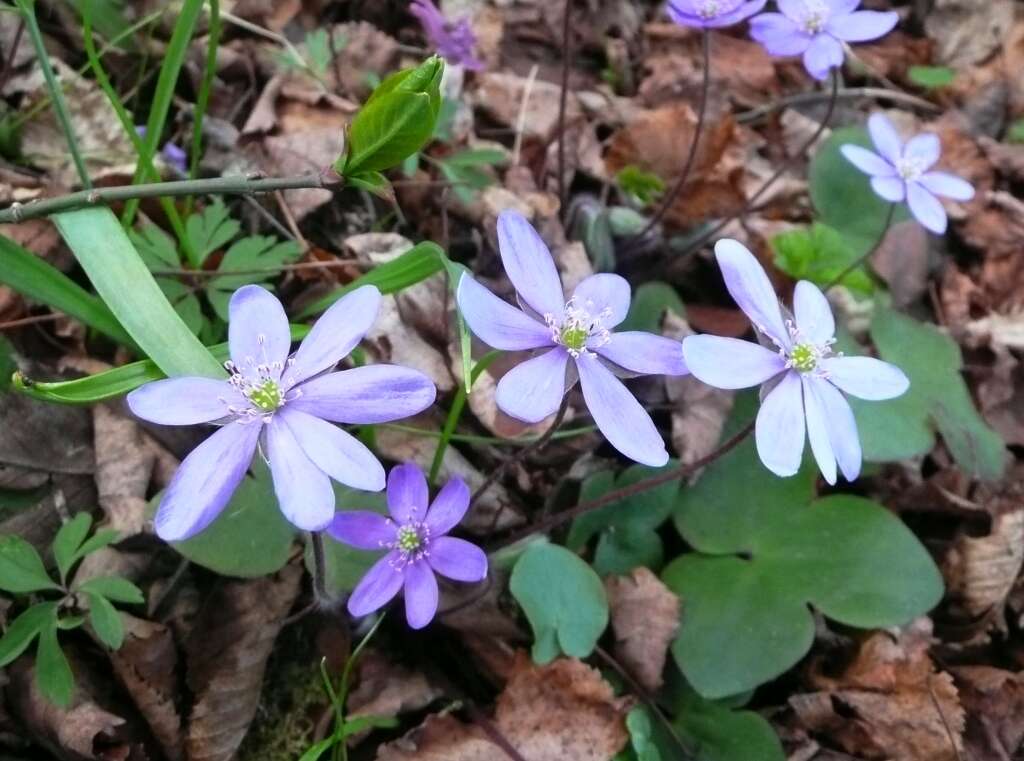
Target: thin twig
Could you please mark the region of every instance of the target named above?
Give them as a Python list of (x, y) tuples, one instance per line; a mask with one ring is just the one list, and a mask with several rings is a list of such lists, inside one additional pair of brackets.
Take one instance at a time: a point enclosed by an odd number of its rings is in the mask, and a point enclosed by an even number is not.
[(932, 674), (929, 674), (926, 680), (926, 685), (934, 707), (946, 732), (949, 741), (952, 747), (955, 757), (957, 761), (962, 761), (962, 757), (953, 732), (943, 711), (932, 686)]
[(573, 57), (571, 30), (572, 0), (565, 0), (562, 36), (563, 48), (563, 63), (561, 77), (561, 88), (559, 104), (558, 125), (558, 183), (560, 207), (560, 215), (563, 222), (566, 218), (568, 203), (567, 193), (568, 189), (565, 176), (566, 166), (565, 144), (566, 138), (566, 116), (568, 101), (569, 76)]
[(499, 748), (513, 761), (527, 761), (515, 748), (511, 743), (491, 721), (480, 711), (471, 705), (467, 705), (466, 710), (471, 720), (481, 728), (491, 742)]
[(29, 316), (0, 323), (0, 331), (7, 330), (40, 323), (54, 321), (64, 316), (64, 314), (59, 312), (40, 315)]
[(531, 68), (524, 87), (523, 96), (516, 122), (515, 137), (513, 144), (511, 166), (518, 166), (520, 161), (522, 142), (525, 126), (528, 104), (532, 94), (539, 68), (539, 64), (534, 64)]
[[(912, 94), (899, 91), (873, 87), (840, 88), (837, 93), (837, 99), (847, 99), (870, 98), (904, 103), (931, 112), (940, 112), (941, 108), (935, 104)], [(756, 121), (784, 108), (813, 104), (829, 98), (830, 94), (824, 91), (806, 92), (786, 96), (759, 107), (738, 114), (735, 118), (738, 123), (744, 124)]]
[(827, 291), (840, 284), (844, 278), (845, 278), (859, 266), (871, 258), (879, 249), (886, 238), (894, 216), (896, 208), (896, 203), (891, 203), (884, 223), (880, 232), (875, 242), (864, 254), (857, 258), (828, 283), (823, 290)]

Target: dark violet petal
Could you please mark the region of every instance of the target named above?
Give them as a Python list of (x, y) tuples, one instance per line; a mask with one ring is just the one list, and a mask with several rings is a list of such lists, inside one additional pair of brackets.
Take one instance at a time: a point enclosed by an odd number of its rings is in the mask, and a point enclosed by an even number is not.
[(896, 177), (885, 178), (873, 177), (871, 180), (871, 186), (875, 193), (885, 200), (894, 203), (902, 202), (906, 196), (906, 183), (902, 178)]
[(277, 298), (259, 285), (247, 285), (234, 292), (229, 303), (229, 340), (231, 359), (242, 373), (259, 365), (284, 364), (289, 354), (291, 341), (288, 320), (284, 310)]
[(907, 186), (907, 202), (913, 216), (927, 229), (936, 234), (942, 235), (946, 232), (948, 224), (948, 218), (941, 202), (924, 187), (916, 182), (909, 182)]
[(420, 560), (412, 563), (404, 569), (404, 591), (407, 622), (412, 629), (422, 629), (432, 620), (436, 613), (438, 605), (438, 584), (433, 571), (426, 560)]
[(376, 457), (364, 444), (347, 432), (330, 423), (303, 412), (286, 407), (277, 413), (275, 418), (285, 422), (305, 454), (319, 469), (338, 482), (355, 489), (374, 492), (384, 489), (386, 482), (384, 469)]
[(395, 597), (403, 586), (404, 576), (397, 566), (399, 560), (397, 552), (392, 551), (376, 562), (359, 582), (349, 599), (347, 605), (349, 613), (356, 617), (363, 617), (383, 607)]
[(894, 365), (872, 357), (850, 356), (828, 358), (822, 361), (821, 366), (826, 372), (829, 381), (846, 393), (865, 400), (884, 400), (899, 397), (907, 391), (910, 385), (910, 381), (901, 369)]
[(600, 346), (595, 346), (593, 350), (611, 362), (634, 373), (678, 376), (688, 374), (682, 351), (682, 347), (679, 341), (641, 331), (628, 331), (612, 334), (610, 342)]
[(414, 521), (423, 521), (426, 515), (429, 499), (428, 485), (424, 472), (414, 463), (408, 462), (391, 469), (387, 483), (387, 503), (390, 514), (397, 523), (404, 524)]
[(281, 416), (275, 415), (267, 427), (267, 457), (270, 466), (275, 493), (281, 510), (286, 519), (299, 529), (310, 531), (321, 531), (329, 525), (335, 514), (335, 498), (329, 477), (310, 460)]
[(689, 371), (702, 382), (717, 388), (728, 389), (748, 388), (765, 382), (785, 370), (785, 360), (777, 353), (755, 343), (738, 339), (708, 335), (687, 336), (683, 341), (682, 350)]
[(815, 379), (814, 384), (817, 395), (823, 406), (825, 417), (827, 421), (831, 445), (840, 469), (847, 481), (853, 481), (859, 476), (862, 462), (862, 451), (855, 419), (850, 405), (840, 392), (827, 381)]
[(840, 150), (844, 157), (860, 170), (868, 175), (882, 177), (893, 177), (897, 174), (894, 166), (878, 154), (856, 145), (848, 144), (841, 146)]
[(316, 322), (294, 355), (293, 363), (285, 374), (286, 381), (290, 384), (298, 383), (332, 367), (351, 352), (369, 330), (377, 316), (382, 296), (375, 286), (365, 285), (351, 292), (333, 304)]
[(443, 536), (431, 542), (428, 563), (435, 572), (447, 578), (464, 582), (477, 582), (486, 578), (488, 569), (487, 555), (477, 546), (467, 541), (452, 537)]
[(820, 81), (826, 80), (831, 70), (842, 65), (844, 58), (844, 52), (841, 43), (833, 37), (827, 34), (817, 34), (803, 55), (804, 66), (811, 76)]
[(805, 436), (805, 426), (801, 384), (799, 373), (787, 372), (762, 402), (756, 421), (755, 440), (759, 457), (768, 470), (782, 477), (794, 476), (800, 468)]
[[(468, 275), (462, 275), (457, 293), (458, 306), (470, 330), (484, 342), (494, 348), (510, 351), (532, 349), (551, 345), (553, 341), (550, 328), (500, 299)], [(556, 314), (561, 316), (564, 304)]]
[(794, 294), (794, 312), (795, 322), (801, 337), (819, 346), (823, 346), (835, 337), (835, 320), (829, 303), (823, 292), (819, 288), (809, 281), (799, 281), (796, 286)]
[(436, 496), (427, 513), (425, 522), (429, 528), (432, 537), (438, 537), (449, 532), (462, 520), (469, 507), (471, 495), (468, 486), (460, 477), (453, 477), (444, 486)]
[(600, 319), (602, 326), (607, 329), (612, 329), (624, 320), (628, 312), (631, 299), (631, 290), (627, 281), (619, 275), (607, 273), (600, 273), (587, 277), (578, 284), (573, 293), (575, 307), (584, 309), (592, 316), (608, 314)]
[(500, 410), (511, 417), (530, 423), (540, 422), (557, 411), (565, 392), (566, 367), (569, 357), (568, 352), (563, 347), (558, 346), (540, 355), (524, 361), (502, 376), (497, 386), (495, 401)]
[(890, 163), (894, 164), (902, 158), (903, 150), (903, 142), (891, 121), (883, 113), (877, 112), (869, 116), (868, 125), (869, 133), (874, 144), (880, 155)]
[(829, 435), (827, 415), (822, 403), (816, 393), (815, 386), (819, 385), (808, 375), (801, 378), (803, 390), (804, 407), (808, 437), (813, 455), (826, 482), (833, 486), (836, 482), (837, 465)]
[(145, 420), (162, 425), (189, 425), (213, 421), (229, 415), (228, 406), (249, 407), (248, 403), (227, 381), (196, 377), (184, 377), (154, 381), (146, 384), (128, 394), (127, 403), (133, 414)]
[(500, 255), (506, 272), (520, 298), (541, 315), (549, 314), (560, 317), (563, 312), (565, 301), (560, 279), (549, 249), (534, 228), (522, 214), (513, 210), (505, 210), (498, 215), (497, 230)]
[(942, 171), (933, 171), (925, 174), (919, 178), (918, 182), (926, 189), (933, 194), (950, 198), (957, 201), (965, 202), (972, 200), (976, 192), (970, 183), (957, 176)]
[(762, 266), (748, 249), (735, 240), (723, 239), (715, 245), (715, 254), (728, 290), (734, 301), (758, 329), (784, 348), (789, 348), (791, 344), (789, 333), (784, 324), (775, 291)]
[(255, 451), (262, 425), (256, 422), (244, 423), (230, 423), (222, 427), (192, 451), (182, 462), (163, 496), (155, 517), (156, 534), (162, 539), (169, 542), (185, 540), (206, 528), (222, 511), (247, 471)]
[(419, 371), (396, 365), (381, 364), (360, 367), (327, 374), (301, 384), (298, 397), (287, 402), (286, 408), (299, 410), (330, 421), (352, 424), (372, 424), (392, 421), (417, 414), (431, 405), (436, 398), (436, 387), (428, 377)]
[(396, 526), (374, 511), (345, 511), (337, 512), (326, 531), (335, 540), (360, 549), (369, 550), (381, 550), (396, 540)]
[(864, 42), (874, 40), (886, 35), (896, 26), (899, 20), (899, 15), (895, 12), (859, 11), (832, 16), (826, 26), (827, 32), (837, 38), (846, 42)]

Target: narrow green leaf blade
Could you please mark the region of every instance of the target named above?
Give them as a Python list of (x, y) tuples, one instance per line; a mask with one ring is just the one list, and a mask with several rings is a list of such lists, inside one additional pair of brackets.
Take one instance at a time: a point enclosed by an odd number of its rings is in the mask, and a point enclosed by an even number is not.
[(57, 603), (53, 602), (35, 604), (27, 609), (12, 622), (0, 640), (0, 669), (12, 662), (26, 650), (42, 629), (56, 618)]
[(55, 618), (40, 630), (35, 669), (37, 685), (44, 696), (60, 707), (66, 707), (70, 704), (74, 691), (74, 678), (69, 664), (59, 645), (57, 637), (57, 623)]
[(63, 524), (57, 533), (52, 545), (52, 549), (62, 583), (66, 580), (71, 567), (73, 557), (87, 536), (92, 524), (92, 519), (88, 512), (81, 512), (69, 521)]
[(142, 591), (133, 583), (123, 578), (107, 576), (109, 577), (95, 577), (84, 582), (78, 589), (82, 592), (99, 595), (109, 600), (129, 604), (140, 604), (145, 601)]
[(15, 594), (21, 594), (51, 589), (61, 589), (46, 573), (42, 560), (34, 547), (22, 538), (15, 536), (0, 536), (0, 589)]
[(124, 638), (124, 631), (120, 616), (109, 600), (97, 593), (87, 593), (90, 607), (89, 612), (90, 622), (98, 638), (112, 650), (116, 650), (120, 648)]

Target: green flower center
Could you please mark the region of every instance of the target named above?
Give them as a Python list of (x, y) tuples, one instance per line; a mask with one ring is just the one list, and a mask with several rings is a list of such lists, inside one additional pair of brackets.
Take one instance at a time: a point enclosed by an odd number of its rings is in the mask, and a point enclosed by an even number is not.
[(260, 385), (255, 386), (247, 392), (248, 399), (253, 405), (261, 411), (269, 413), (275, 411), (282, 405), (283, 401), (281, 390), (277, 382), (266, 378)]
[(790, 366), (803, 373), (811, 372), (816, 368), (819, 357), (818, 349), (812, 344), (808, 343), (800, 343), (793, 347), (789, 355)]
[(571, 351), (580, 352), (585, 348), (587, 340), (589, 336), (589, 332), (585, 327), (578, 324), (569, 323), (563, 326), (560, 335), (560, 343)]
[(401, 527), (397, 530), (396, 543), (398, 549), (403, 553), (410, 554), (419, 549), (423, 543), (421, 536), (415, 527), (406, 525)]

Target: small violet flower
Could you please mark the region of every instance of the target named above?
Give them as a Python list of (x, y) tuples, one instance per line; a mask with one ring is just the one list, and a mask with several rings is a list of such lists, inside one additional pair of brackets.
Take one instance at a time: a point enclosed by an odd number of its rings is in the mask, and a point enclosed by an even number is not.
[(497, 385), (496, 404), (506, 415), (534, 424), (557, 412), (564, 395), (579, 379), (586, 404), (598, 428), (618, 451), (637, 462), (653, 466), (663, 466), (669, 458), (663, 441), (649, 415), (616, 375), (652, 374), (681, 375), (688, 373), (677, 341), (637, 330), (613, 334), (612, 329), (626, 318), (631, 298), (629, 282), (615, 274), (595, 274), (581, 281), (567, 301), (550, 251), (528, 221), (517, 212), (506, 210), (499, 215), (497, 227), (500, 256), (521, 303), (519, 310), (500, 299), (467, 274), (461, 278), (457, 295), (458, 305), (471, 331), (489, 346), (506, 351), (545, 350), (506, 373)]
[(919, 134), (904, 144), (892, 123), (883, 114), (875, 113), (868, 120), (868, 130), (877, 153), (850, 143), (841, 147), (842, 154), (860, 170), (871, 177), (871, 184), (876, 194), (885, 200), (894, 203), (906, 201), (913, 216), (927, 229), (937, 234), (945, 233), (948, 223), (947, 215), (937, 196), (944, 196), (959, 201), (970, 201), (974, 196), (974, 188), (966, 181), (949, 173), (930, 170), (940, 159), (941, 147), (938, 135), (929, 133)]
[(484, 552), (470, 542), (447, 535), (464, 517), (470, 502), (470, 490), (460, 478), (453, 478), (442, 488), (428, 508), (429, 493), (426, 478), (418, 466), (408, 462), (390, 470), (386, 494), (390, 518), (368, 511), (344, 511), (337, 514), (326, 532), (336, 540), (364, 550), (388, 550), (386, 554), (373, 565), (355, 588), (348, 602), (348, 610), (356, 617), (364, 616), (388, 604), (403, 587), (408, 624), (415, 629), (424, 628), (435, 615), (438, 603), (438, 586), (435, 574), (462, 582), (479, 582), (487, 576), (488, 562)]
[(291, 357), (289, 321), (280, 302), (265, 289), (251, 284), (236, 291), (229, 302), (229, 380), (197, 377), (172, 378), (148, 383), (128, 395), (127, 403), (136, 416), (165, 426), (218, 422), (219, 429), (185, 458), (166, 491), (155, 518), (156, 533), (166, 541), (184, 540), (203, 530), (222, 511), (248, 469), (258, 445), (268, 461), (277, 498), (284, 516), (299, 529), (318, 532), (328, 526), (336, 513), (331, 478), (356, 489), (379, 491), (386, 485), (383, 466), (363, 443), (330, 422), (369, 424), (391, 421), (418, 413), (433, 403), (437, 389), (429, 378), (418, 371), (394, 365), (372, 365), (327, 373), (357, 345), (377, 317), (381, 296), (376, 287), (366, 285), (346, 295), (323, 314)]
[[(187, 155), (185, 151), (175, 143), (168, 141), (162, 148), (160, 152), (161, 157), (167, 165), (175, 169), (177, 173), (183, 175), (188, 172)], [(138, 124), (135, 128), (136, 132), (140, 137), (145, 138), (147, 131), (147, 126)]]
[(765, 13), (751, 19), (751, 36), (763, 45), (771, 55), (780, 56), (802, 55), (806, 70), (816, 79), (825, 81), (831, 69), (841, 66), (844, 59), (844, 43), (869, 41), (882, 37), (894, 28), (900, 18), (896, 12), (857, 11), (861, 0), (776, 0), (780, 13)]
[(883, 400), (900, 396), (909, 388), (909, 381), (900, 368), (872, 357), (833, 354), (835, 323), (828, 301), (820, 289), (806, 280), (796, 283), (793, 315), (785, 318), (772, 286), (761, 265), (745, 247), (733, 240), (721, 240), (714, 249), (730, 295), (753, 324), (764, 345), (730, 338), (707, 335), (688, 336), (683, 342), (683, 354), (692, 374), (706, 384), (725, 389), (737, 389), (762, 384), (762, 403), (756, 420), (755, 437), (758, 455), (766, 467), (779, 476), (793, 476), (800, 468), (806, 434), (823, 477), (831, 484), (835, 484), (837, 464), (848, 481), (858, 477), (863, 457), (852, 409), (841, 392), (866, 400)]
[(741, 22), (762, 10), (768, 0), (669, 0), (668, 13), (674, 22), (680, 25), (692, 28), (706, 29), (727, 27)]
[(412, 0), (409, 10), (420, 22), (431, 45), (445, 60), (454, 65), (460, 65), (469, 70), (481, 70), (484, 64), (475, 56), (476, 36), (467, 17), (450, 22), (441, 12), (432, 0)]

